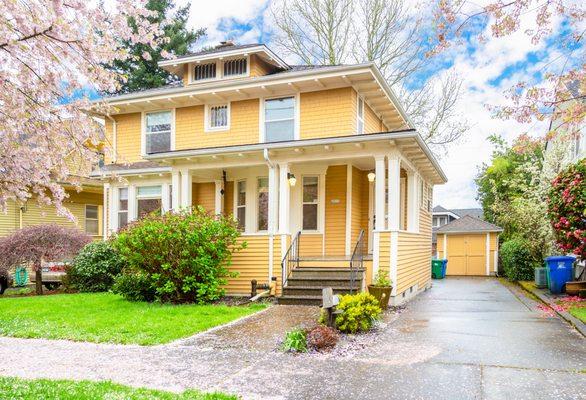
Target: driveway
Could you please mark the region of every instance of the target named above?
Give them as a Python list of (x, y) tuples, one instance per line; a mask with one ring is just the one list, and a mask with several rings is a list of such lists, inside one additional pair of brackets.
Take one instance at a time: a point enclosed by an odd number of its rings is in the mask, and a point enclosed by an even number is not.
[[(557, 318), (541, 315), (533, 301), (517, 295), (494, 279), (452, 278), (435, 282), (433, 288), (414, 300), (376, 335), (361, 336), (337, 354), (295, 356), (276, 352), (271, 344), (280, 333), (270, 327), (277, 314), (288, 315), (295, 324), (313, 316), (315, 312), (276, 307), (242, 322), (248, 326), (246, 341), (239, 340), (237, 324), (163, 346), (151, 347), (106, 345), (55, 341), (0, 338), (0, 375), (100, 380), (107, 379), (130, 385), (179, 390), (189, 387), (238, 393), (245, 398), (264, 399), (513, 399), (586, 399), (586, 340)], [(259, 346), (249, 340), (256, 336)]]

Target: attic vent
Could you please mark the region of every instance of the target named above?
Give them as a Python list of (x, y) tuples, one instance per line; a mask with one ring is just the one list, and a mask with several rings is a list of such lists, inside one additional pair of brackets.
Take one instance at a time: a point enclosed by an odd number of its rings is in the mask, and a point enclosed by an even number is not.
[(193, 79), (194, 81), (208, 79), (212, 79), (216, 77), (216, 63), (210, 63), (208, 64), (196, 65), (194, 69), (194, 74)]
[(246, 75), (247, 71), (247, 61), (246, 57), (241, 59), (229, 60), (224, 62), (224, 76), (231, 76)]

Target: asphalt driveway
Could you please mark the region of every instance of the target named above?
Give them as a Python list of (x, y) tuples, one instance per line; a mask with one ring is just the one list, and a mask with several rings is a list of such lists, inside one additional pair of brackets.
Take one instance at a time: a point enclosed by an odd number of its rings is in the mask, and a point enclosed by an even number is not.
[[(335, 354), (294, 356), (275, 351), (269, 343), (281, 334), (269, 326), (279, 314), (287, 315), (292, 324), (312, 317), (313, 312), (276, 308), (260, 313), (240, 323), (247, 325), (246, 340), (238, 341), (238, 324), (167, 345), (152, 347), (105, 345), (56, 341), (0, 338), (0, 375), (14, 376), (102, 380), (107, 379), (131, 385), (180, 390), (188, 387), (237, 393), (245, 398), (264, 399), (516, 399), (586, 399), (586, 340), (559, 319), (542, 315), (531, 300), (518, 296), (494, 279), (451, 279), (434, 283), (434, 287), (412, 302), (377, 334), (360, 337), (353, 346)], [(262, 345), (257, 347), (249, 338), (255, 336)], [(283, 322), (280, 329), (287, 329), (287, 323)]]

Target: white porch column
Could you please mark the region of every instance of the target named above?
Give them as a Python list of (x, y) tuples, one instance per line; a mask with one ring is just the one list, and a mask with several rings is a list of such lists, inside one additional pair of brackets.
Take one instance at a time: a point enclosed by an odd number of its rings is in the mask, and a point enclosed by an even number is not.
[[(137, 195), (137, 190), (135, 185), (129, 185), (128, 188), (128, 223), (137, 219), (137, 200), (136, 193)], [(117, 198), (117, 196), (114, 197)]]
[(279, 232), (284, 235), (286, 234), (290, 234), (290, 223), (289, 225), (290, 217), (290, 190), (288, 178), (289, 168), (289, 164), (285, 163), (283, 164), (279, 164), (280, 171), (279, 188)]
[(396, 231), (400, 229), (400, 161), (397, 156), (391, 155), (388, 160), (388, 229)]
[(375, 157), (375, 193), (374, 197), (375, 201), (375, 230), (381, 231), (385, 229), (385, 163), (384, 156), (380, 155)]
[(192, 176), (190, 171), (186, 169), (181, 171), (181, 208), (190, 208), (192, 205)]
[(218, 215), (223, 213), (224, 207), (224, 197), (222, 193), (224, 189), (224, 185), (223, 180), (215, 180), (215, 214)]
[(276, 166), (268, 168), (268, 230), (269, 234), (273, 234), (277, 232), (278, 228), (279, 200), (279, 181), (278, 170)]
[(113, 231), (114, 224), (113, 223), (113, 217), (116, 213), (114, 211), (113, 192), (118, 189), (112, 187), (109, 183), (104, 183), (104, 228), (103, 230), (104, 234), (103, 239), (106, 240), (110, 235)]
[(171, 206), (173, 211), (178, 211), (180, 208), (181, 202), (180, 195), (181, 191), (180, 189), (181, 181), (180, 170), (172, 170), (172, 197)]
[(419, 232), (419, 223), (418, 212), (419, 208), (418, 189), (417, 191), (418, 185), (417, 174), (414, 172), (408, 172), (407, 177), (407, 230), (411, 232)]
[(165, 213), (171, 210), (172, 208), (170, 202), (170, 195), (169, 197), (170, 189), (170, 184), (168, 183), (163, 183), (161, 186), (161, 194), (162, 212)]

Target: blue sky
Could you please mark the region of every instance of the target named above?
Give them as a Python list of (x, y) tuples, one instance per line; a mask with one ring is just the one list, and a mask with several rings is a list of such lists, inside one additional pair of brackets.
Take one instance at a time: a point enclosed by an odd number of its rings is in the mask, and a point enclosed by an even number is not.
[[(485, 24), (476, 20), (474, 25), (464, 33), (462, 43), (430, 60), (427, 67), (409, 82), (409, 87), (418, 87), (425, 84), (430, 77), (450, 71), (461, 77), (463, 82), (463, 96), (457, 110), (470, 121), (472, 127), (466, 137), (449, 148), (447, 155), (441, 157), (440, 163), (448, 176), (449, 183), (435, 188), (434, 203), (453, 208), (476, 207), (476, 190), (473, 181), (479, 165), (490, 160), (492, 149), (487, 139), (491, 134), (500, 134), (510, 141), (521, 133), (528, 132), (534, 136), (543, 135), (547, 128), (547, 122), (522, 125), (515, 122), (494, 119), (486, 106), (507, 104), (502, 93), (519, 80), (540, 81), (543, 77), (542, 66), (555, 59), (560, 35), (567, 33), (567, 27), (561, 24), (556, 34), (537, 46), (533, 45), (523, 32), (524, 28), (512, 35), (501, 39), (492, 38)], [(268, 0), (215, 0), (204, 5), (193, 3), (190, 22), (193, 27), (206, 27), (208, 35), (202, 45), (212, 45), (226, 39), (233, 39), (239, 43), (263, 42), (271, 46), (272, 28)], [(476, 38), (476, 34), (484, 31), (488, 40), (482, 44)], [(528, 14), (523, 19), (531, 21), (532, 16)], [(296, 61), (288, 58), (289, 63)]]

